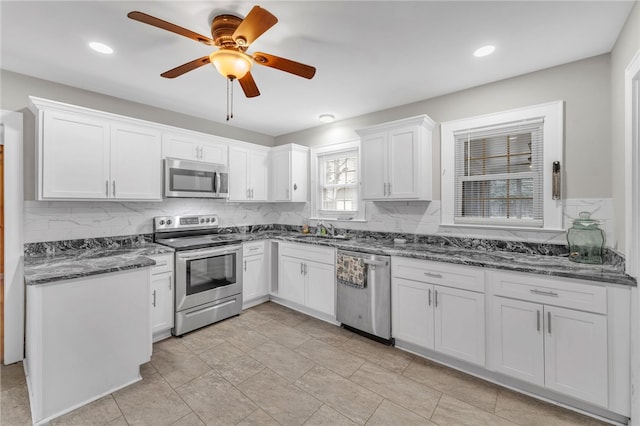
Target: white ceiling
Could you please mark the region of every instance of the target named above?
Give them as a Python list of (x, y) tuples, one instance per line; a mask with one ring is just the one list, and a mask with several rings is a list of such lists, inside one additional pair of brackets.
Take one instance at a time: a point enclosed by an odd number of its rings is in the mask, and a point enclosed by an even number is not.
[[(422, 100), (576, 60), (610, 52), (632, 6), (633, 1), (475, 1), (263, 1), (258, 3), (279, 18), (279, 22), (251, 45), (249, 52), (262, 51), (312, 65), (317, 68), (316, 76), (310, 80), (258, 65), (251, 71), (262, 94), (258, 98), (246, 99), (237, 85), (235, 95), (235, 116), (230, 125), (274, 136), (320, 125), (317, 115), (330, 112), (339, 120)], [(128, 19), (127, 12), (138, 10), (208, 36), (211, 19), (222, 12), (245, 16), (256, 2), (220, 1), (2, 1), (0, 5), (1, 23), (1, 68), (8, 70), (223, 123), (226, 115), (225, 81), (211, 65), (205, 66), (172, 80), (161, 78), (160, 73), (209, 53), (212, 48), (175, 34)], [(93, 40), (107, 43), (115, 49), (115, 55), (105, 56), (89, 50), (86, 43)], [(496, 53), (484, 58), (475, 58), (471, 52), (485, 44), (496, 44)]]

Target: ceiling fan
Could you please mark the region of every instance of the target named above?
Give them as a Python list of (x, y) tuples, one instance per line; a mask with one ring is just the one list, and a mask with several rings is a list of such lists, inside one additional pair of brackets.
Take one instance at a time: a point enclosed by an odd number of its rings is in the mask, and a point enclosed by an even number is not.
[[(310, 80), (315, 74), (316, 68), (311, 66), (288, 59), (261, 52), (256, 52), (250, 55), (245, 52), (250, 45), (265, 32), (278, 22), (277, 18), (265, 9), (255, 5), (244, 19), (231, 14), (221, 14), (212, 19), (211, 28), (212, 39), (166, 21), (138, 11), (131, 11), (127, 16), (134, 20), (169, 31), (207, 45), (219, 47), (210, 54), (178, 66), (161, 74), (164, 78), (174, 78), (212, 62), (215, 67), (228, 81), (228, 85), (237, 79), (246, 97), (255, 97), (261, 95), (250, 71), (254, 62), (258, 64), (290, 73)], [(228, 94), (228, 110), (230, 98)]]

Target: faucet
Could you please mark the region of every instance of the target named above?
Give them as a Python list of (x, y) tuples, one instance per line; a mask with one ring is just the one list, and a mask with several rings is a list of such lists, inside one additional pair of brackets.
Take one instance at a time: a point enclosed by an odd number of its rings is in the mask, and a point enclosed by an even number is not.
[(333, 224), (329, 223), (326, 227), (326, 233), (331, 236), (335, 236), (335, 232), (336, 232), (335, 228)]

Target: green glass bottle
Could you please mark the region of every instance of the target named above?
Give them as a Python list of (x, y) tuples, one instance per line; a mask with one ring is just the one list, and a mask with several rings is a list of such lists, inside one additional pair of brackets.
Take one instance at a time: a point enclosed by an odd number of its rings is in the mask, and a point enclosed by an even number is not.
[(579, 217), (573, 221), (573, 225), (568, 231), (567, 237), (569, 248), (569, 260), (576, 262), (590, 264), (603, 264), (603, 252), (605, 237), (603, 230), (599, 228), (599, 221), (590, 218), (590, 212), (580, 212)]

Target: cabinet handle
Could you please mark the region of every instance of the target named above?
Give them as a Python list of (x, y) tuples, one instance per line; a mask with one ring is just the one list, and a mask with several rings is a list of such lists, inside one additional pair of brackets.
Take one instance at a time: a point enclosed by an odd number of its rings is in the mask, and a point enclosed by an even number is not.
[(428, 272), (424, 272), (424, 275), (429, 277), (436, 278), (443, 278), (441, 274)]
[(386, 195), (391, 196), (392, 192), (391, 185), (390, 181), (388, 184), (387, 192), (388, 194)]
[(248, 270), (247, 269), (247, 262), (245, 258), (244, 263), (244, 271)]
[(246, 198), (249, 199), (250, 197), (249, 189), (247, 187), (246, 192)]
[(432, 290), (430, 289), (428, 289), (428, 306), (431, 306), (432, 300)]
[(249, 250), (251, 251), (255, 251), (259, 249), (259, 247), (250, 247)]
[(548, 315), (548, 332), (550, 335), (552, 331), (551, 322), (551, 313), (549, 310)]
[(105, 182), (105, 194), (107, 198), (109, 195), (109, 184), (108, 180), (106, 181)]
[(386, 198), (387, 194), (387, 184), (386, 181), (383, 185), (383, 196), (385, 196)]
[(154, 290), (152, 294), (153, 294), (153, 301), (152, 303), (153, 307), (156, 307), (156, 290)]
[(113, 197), (116, 197), (116, 183), (115, 179), (112, 183), (112, 189)]
[(301, 261), (300, 266), (300, 273), (303, 274), (304, 274), (304, 265)]
[(538, 310), (536, 311), (537, 315), (537, 331), (540, 331), (540, 310)]
[(157, 264), (153, 267), (160, 267), (165, 266), (169, 263), (167, 262), (164, 262), (160, 263), (155, 263)]
[(438, 293), (436, 289), (434, 292), (434, 304), (437, 309), (438, 303)]
[(551, 291), (545, 291), (534, 289), (530, 289), (530, 292), (534, 294), (553, 297), (558, 297), (559, 295), (558, 293)]

